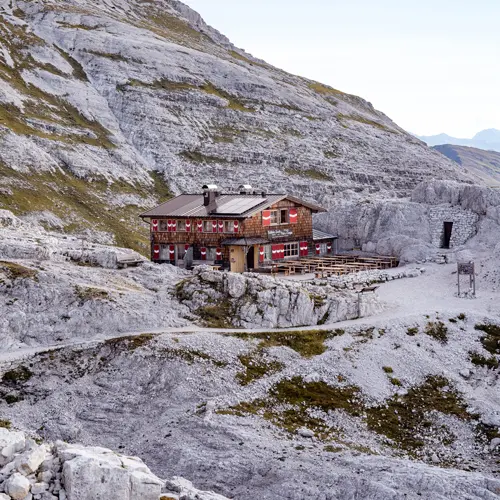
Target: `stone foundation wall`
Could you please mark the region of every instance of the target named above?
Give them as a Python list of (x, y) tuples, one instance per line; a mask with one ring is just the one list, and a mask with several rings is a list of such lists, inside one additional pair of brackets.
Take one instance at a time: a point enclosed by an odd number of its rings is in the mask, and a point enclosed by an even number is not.
[(479, 215), (469, 210), (465, 210), (460, 208), (447, 205), (432, 206), (429, 210), (429, 219), (431, 235), (431, 241), (434, 246), (441, 247), (443, 242), (444, 232), (444, 222), (452, 222), (453, 224), (450, 242), (450, 248), (456, 247), (464, 244), (477, 233), (477, 225), (479, 221)]

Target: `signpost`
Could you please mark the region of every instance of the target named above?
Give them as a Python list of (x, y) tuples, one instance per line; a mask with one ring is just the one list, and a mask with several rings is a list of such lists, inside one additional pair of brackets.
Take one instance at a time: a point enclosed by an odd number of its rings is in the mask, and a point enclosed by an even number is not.
[(474, 298), (476, 294), (476, 282), (475, 267), (474, 262), (469, 262), (467, 263), (457, 263), (457, 270), (458, 296), (460, 296), (460, 276), (464, 275), (469, 277), (469, 291), (471, 288)]

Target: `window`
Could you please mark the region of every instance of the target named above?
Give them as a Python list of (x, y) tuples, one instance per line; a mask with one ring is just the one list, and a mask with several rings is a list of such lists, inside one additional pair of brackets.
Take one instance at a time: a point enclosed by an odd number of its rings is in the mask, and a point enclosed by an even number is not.
[(227, 233), (234, 233), (234, 221), (230, 220), (232, 221), (224, 221), (224, 232)]
[(286, 209), (281, 209), (280, 212), (280, 224), (288, 224), (289, 220), (288, 219), (288, 210)]
[(272, 260), (272, 250), (271, 245), (265, 245), (264, 250), (265, 248), (265, 260), (268, 261)]
[(211, 221), (203, 221), (203, 232), (212, 233), (213, 231), (213, 222)]
[(284, 254), (285, 258), (298, 257), (299, 255), (299, 244), (297, 243), (290, 243), (284, 245)]
[(184, 220), (177, 220), (177, 231), (185, 232), (186, 230), (186, 221)]
[(288, 224), (289, 222), (288, 213), (288, 209), (281, 209), (279, 210), (271, 210), (270, 213), (271, 217), (271, 221), (270, 224), (273, 225)]
[(162, 232), (167, 232), (168, 230), (168, 221), (165, 219), (160, 219), (159, 224), (159, 231)]

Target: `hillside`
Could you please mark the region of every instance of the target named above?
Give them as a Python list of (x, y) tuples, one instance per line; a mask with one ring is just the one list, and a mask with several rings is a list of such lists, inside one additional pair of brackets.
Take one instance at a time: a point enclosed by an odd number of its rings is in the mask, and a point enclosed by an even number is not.
[(461, 166), (467, 169), (472, 174), (473, 174), (485, 184), (495, 186), (500, 184), (500, 152), (492, 151), (486, 151), (481, 149), (463, 146), (458, 146), (447, 144), (433, 147), (438, 151)]
[(495, 151), (500, 152), (500, 130), (494, 129), (486, 129), (475, 134), (473, 138), (458, 138), (450, 136), (447, 134), (441, 134), (430, 136), (416, 136), (430, 146), (450, 145), (459, 146), (464, 146), (489, 151)]
[(377, 193), (391, 197), (405, 197), (419, 181), (431, 178), (468, 180), (460, 169), (407, 133), (363, 99), (310, 80), (285, 73), (235, 48), (225, 37), (205, 24), (198, 14), (175, 0), (45, 1), (14, 1), (0, 5), (0, 207), (26, 214), (50, 228), (78, 234), (92, 227), (92, 238), (145, 250), (147, 235), (135, 216), (138, 212), (175, 192), (197, 190), (209, 180), (229, 190), (244, 181), (269, 191), (288, 191), (330, 205), (335, 198)]

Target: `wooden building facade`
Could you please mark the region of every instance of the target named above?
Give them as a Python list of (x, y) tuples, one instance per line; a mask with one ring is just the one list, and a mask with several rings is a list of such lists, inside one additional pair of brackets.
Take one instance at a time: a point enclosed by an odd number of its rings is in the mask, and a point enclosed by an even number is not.
[(238, 194), (221, 194), (215, 186), (203, 186), (204, 194), (187, 194), (181, 195), (141, 215), (150, 224), (151, 238), (151, 260), (160, 263), (169, 263), (187, 268), (200, 263), (219, 265), (234, 272), (243, 272), (265, 266), (272, 262), (297, 258), (311, 254), (320, 255), (336, 253), (336, 237), (313, 229), (313, 213), (326, 211), (321, 207), (288, 195), (259, 193), (252, 190), (251, 186), (240, 186)]

